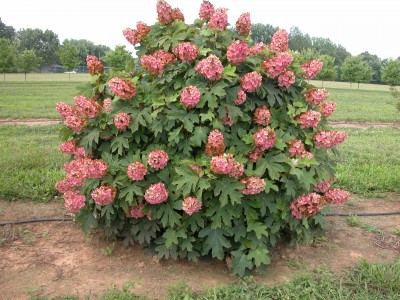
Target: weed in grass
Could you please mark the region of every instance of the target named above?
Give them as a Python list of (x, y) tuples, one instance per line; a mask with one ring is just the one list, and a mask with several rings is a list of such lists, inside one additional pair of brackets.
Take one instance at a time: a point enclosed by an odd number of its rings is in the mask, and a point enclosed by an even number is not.
[(5, 238), (0, 237), (0, 246), (5, 242)]
[(99, 299), (104, 300), (145, 300), (149, 299), (145, 297), (134, 295), (130, 290), (125, 287), (121, 288), (123, 289), (121, 290), (116, 287), (112, 288), (114, 289), (108, 289), (103, 296), (99, 297)]
[(109, 246), (101, 249), (102, 254), (107, 257), (111, 257), (113, 253), (115, 248), (115, 244), (111, 245), (113, 246)]
[(400, 227), (397, 227), (393, 229), (393, 233), (396, 235), (400, 236)]
[(36, 241), (36, 236), (32, 234), (31, 234), (29, 230), (24, 230), (21, 235), (23, 239), (26, 243), (31, 245), (32, 244)]
[(361, 227), (364, 232), (373, 233), (381, 234), (382, 233), (380, 229), (377, 227), (373, 225), (369, 224), (363, 224)]
[(307, 270), (309, 266), (307, 263), (297, 258), (293, 258), (285, 262), (285, 265), (291, 269), (294, 270)]
[(349, 226), (356, 227), (361, 226), (361, 219), (357, 216), (351, 216), (347, 217), (347, 222)]
[(313, 243), (316, 244), (320, 244), (325, 243), (330, 239), (326, 236), (323, 236), (319, 237), (315, 237)]

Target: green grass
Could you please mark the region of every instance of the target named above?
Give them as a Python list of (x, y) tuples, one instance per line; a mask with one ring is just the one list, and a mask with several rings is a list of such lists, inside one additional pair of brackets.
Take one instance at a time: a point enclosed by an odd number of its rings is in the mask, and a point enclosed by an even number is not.
[(329, 99), (335, 101), (337, 105), (335, 113), (328, 119), (332, 121), (351, 121), (374, 122), (400, 122), (400, 113), (396, 107), (397, 100), (392, 96), (389, 91), (363, 90), (356, 90), (328, 88), (330, 95)]
[(77, 93), (77, 86), (82, 83), (72, 82), (8, 82), (5, 87), (0, 85), (0, 118), (24, 119), (35, 118), (51, 118), (58, 119), (60, 117), (56, 110), (56, 104), (61, 101), (69, 104), (73, 104), (73, 98)]
[[(208, 289), (201, 293), (196, 293), (183, 282), (179, 283), (174, 286), (169, 287), (167, 300), (243, 300), (247, 299), (256, 300), (274, 299), (278, 300), (284, 299), (325, 300), (329, 299), (336, 300), (342, 299), (363, 300), (393, 300), (400, 299), (400, 259), (390, 264), (371, 264), (363, 260), (358, 266), (348, 271), (343, 275), (338, 275), (326, 270), (317, 269), (311, 274), (297, 276), (297, 277), (284, 284), (268, 287), (251, 279), (237, 282), (224, 286)], [(135, 295), (125, 288), (121, 289), (114, 288), (106, 291), (99, 299), (110, 300), (144, 300), (148, 298)], [(35, 298), (43, 300), (52, 298)], [(59, 298), (57, 299), (75, 299), (74, 298)]]
[(399, 177), (400, 179), (400, 153), (399, 149), (400, 141), (400, 130), (395, 128), (371, 128), (367, 130), (363, 129), (351, 129), (347, 128), (346, 130), (349, 135), (349, 139), (338, 147), (341, 154), (339, 164), (337, 168), (337, 184), (341, 187), (351, 192), (364, 196), (377, 196), (382, 193), (389, 192), (400, 192)]
[(25, 126), (0, 125), (0, 160), (0, 198), (11, 199), (31, 199), (37, 201), (49, 201), (56, 193), (53, 183), (64, 178), (63, 165), (66, 160), (65, 155), (58, 151), (58, 146), (60, 142), (58, 135), (61, 125), (29, 127)]

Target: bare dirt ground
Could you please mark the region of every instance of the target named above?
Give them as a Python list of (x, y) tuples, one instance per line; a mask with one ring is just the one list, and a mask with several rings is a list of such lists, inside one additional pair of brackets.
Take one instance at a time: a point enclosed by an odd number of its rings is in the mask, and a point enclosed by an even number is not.
[[(333, 127), (343, 127), (352, 128), (367, 129), (371, 127), (386, 128), (391, 127), (400, 128), (400, 122), (391, 123), (379, 122), (353, 122), (335, 121), (331, 121), (329, 124)], [(58, 124), (63, 122), (58, 119), (43, 119), (45, 118), (37, 119), (0, 119), (0, 124), (24, 125), (31, 126), (43, 125)]]
[[(226, 284), (238, 279), (232, 276), (224, 263), (216, 260), (193, 262), (168, 260), (161, 261), (146, 255), (146, 250), (138, 246), (124, 247), (120, 241), (114, 243), (106, 242), (100, 230), (87, 236), (80, 230), (79, 225), (73, 222), (46, 222), (0, 227), (0, 299), (29, 299), (40, 296), (52, 297), (74, 295), (81, 299), (95, 299), (107, 289), (115, 286), (120, 287), (129, 285), (132, 292), (160, 299), (166, 295), (168, 286), (183, 280), (195, 290)], [(400, 231), (400, 214), (391, 216), (360, 217), (362, 225), (350, 227), (346, 217), (327, 217), (328, 222), (325, 236), (312, 245), (290, 246), (286, 244), (279, 245), (273, 255), (273, 263), (263, 273), (254, 273), (255, 279), (266, 284), (276, 284), (288, 280), (294, 273), (311, 271), (316, 268), (327, 268), (337, 272), (343, 272), (346, 268), (356, 265), (362, 257), (372, 263), (390, 262), (400, 257), (400, 237), (396, 229)], [(5, 221), (51, 217), (63, 217), (67, 215), (67, 211), (59, 200), (49, 203), (36, 203), (20, 201), (10, 202), (0, 199), (0, 223)], [(332, 212), (343, 212), (347, 213), (400, 211), (400, 194), (389, 194), (386, 198), (374, 199), (363, 199), (353, 196), (348, 204), (332, 207)]]

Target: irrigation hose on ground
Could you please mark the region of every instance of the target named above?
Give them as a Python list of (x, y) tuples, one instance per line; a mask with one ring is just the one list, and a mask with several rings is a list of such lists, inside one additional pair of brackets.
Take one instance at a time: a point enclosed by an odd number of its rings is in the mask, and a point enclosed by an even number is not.
[[(15, 221), (8, 221), (0, 223), (0, 226), (13, 225), (23, 224), (28, 223), (49, 222), (54, 221), (71, 221), (75, 219), (73, 218), (45, 218), (41, 219), (31, 219)], [(329, 213), (323, 214), (324, 216), (331, 217), (340, 217), (359, 216), (383, 216), (396, 215), (400, 215), (400, 212), (381, 212), (379, 213)]]

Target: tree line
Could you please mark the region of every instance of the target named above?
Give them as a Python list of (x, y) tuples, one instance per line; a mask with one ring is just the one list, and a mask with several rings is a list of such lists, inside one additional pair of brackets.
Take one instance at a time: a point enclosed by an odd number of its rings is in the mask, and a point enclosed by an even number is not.
[[(104, 45), (96, 45), (92, 42), (87, 40), (65, 39), (61, 45), (57, 35), (50, 30), (32, 29), (23, 29), (16, 31), (12, 26), (8, 26), (2, 22), (0, 17), (0, 73), (16, 72), (29, 73), (38, 69), (56, 64), (62, 64), (64, 71), (73, 71), (79, 66), (86, 66), (86, 58), (88, 54), (97, 56), (108, 66), (115, 71), (127, 70), (132, 69), (133, 63), (132, 54), (122, 46), (116, 46), (114, 50)], [(400, 84), (400, 56), (395, 60), (382, 59), (377, 56), (366, 51), (356, 56), (351, 55), (344, 46), (335, 44), (329, 38), (317, 37), (312, 37), (307, 34), (302, 33), (298, 27), (292, 27), (289, 32), (289, 46), (299, 58), (300, 62), (304, 62), (314, 59), (321, 59), (324, 64), (323, 70), (316, 79), (324, 81), (329, 80), (340, 80), (361, 83), (387, 83), (394, 86)], [(280, 28), (267, 24), (255, 23), (251, 28), (253, 43), (263, 42), (270, 44), (273, 34)]]

